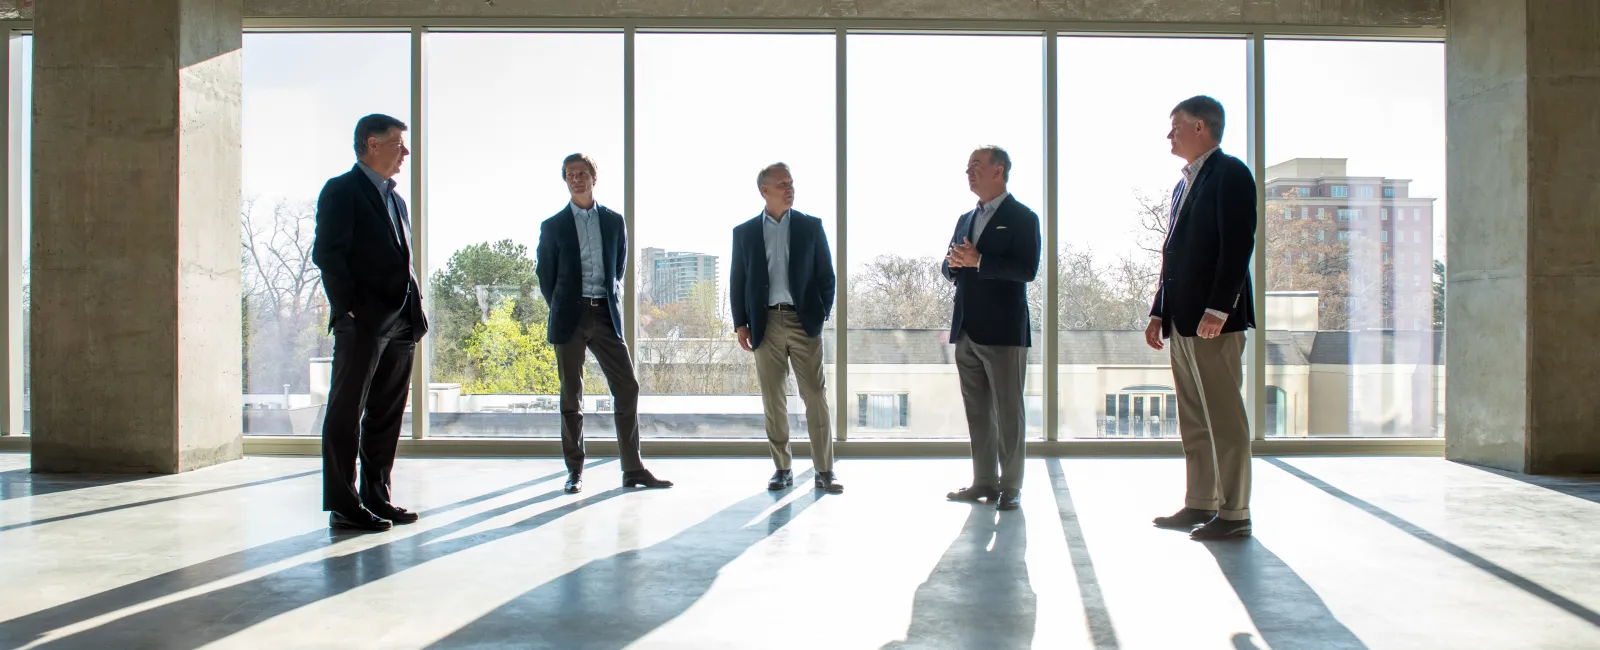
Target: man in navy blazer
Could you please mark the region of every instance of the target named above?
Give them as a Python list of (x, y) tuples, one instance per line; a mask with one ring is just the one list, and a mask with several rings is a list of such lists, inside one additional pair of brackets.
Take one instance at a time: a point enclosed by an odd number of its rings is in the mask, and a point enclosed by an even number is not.
[(1037, 276), (1040, 258), (1040, 223), (1037, 215), (1006, 191), (1012, 161), (1002, 148), (986, 145), (970, 155), (967, 170), (969, 189), (980, 199), (976, 207), (959, 219), (941, 271), (956, 285), (950, 340), (956, 347), (956, 365), (969, 428), (974, 467), (973, 485), (948, 494), (949, 500), (996, 503), (999, 511), (1020, 508), (1020, 491), (1026, 457), (1024, 389), (1031, 332), (1026, 286)]
[(405, 123), (388, 115), (372, 114), (358, 120), (353, 142), (358, 161), (349, 172), (328, 180), (318, 199), (312, 259), (319, 268), (330, 308), (330, 328), (335, 336), (331, 383), (322, 432), (324, 487), (323, 509), (330, 512), (330, 527), (358, 531), (380, 531), (419, 520), (417, 514), (390, 502), (390, 481), (410, 384), (415, 345), (427, 333), (428, 325), (412, 260), (409, 212), (393, 181), (409, 152), (404, 141)]
[(835, 278), (829, 245), (820, 219), (793, 210), (794, 184), (788, 166), (780, 162), (767, 166), (757, 175), (758, 188), (766, 203), (763, 213), (734, 228), (730, 301), (740, 346), (755, 353), (758, 379), (762, 392), (769, 449), (777, 469), (767, 484), (771, 491), (793, 486), (786, 385), (791, 364), (805, 407), (815, 476), (814, 487), (833, 493), (844, 491), (834, 474), (832, 439), (823, 370), (822, 329), (831, 312), (835, 291)]
[(1208, 541), (1250, 536), (1251, 434), (1241, 392), (1243, 378), (1241, 358), (1247, 330), (1255, 326), (1250, 265), (1258, 217), (1255, 180), (1246, 164), (1218, 148), (1226, 126), (1223, 106), (1210, 96), (1196, 96), (1179, 103), (1170, 113), (1170, 152), (1186, 161), (1171, 200), (1168, 235), (1162, 251), (1162, 269), (1145, 336), (1147, 344), (1157, 351), (1169, 346), (1187, 474), (1186, 506), (1175, 514), (1154, 519), (1158, 527), (1189, 531), (1194, 539)]
[(623, 337), (619, 303), (619, 280), (627, 269), (628, 245), (623, 217), (596, 202), (592, 193), (597, 180), (597, 166), (584, 154), (572, 154), (563, 161), (563, 176), (571, 195), (568, 207), (541, 223), (536, 263), (541, 292), (549, 308), (548, 339), (555, 349), (560, 387), (562, 447), (569, 476), (563, 490), (572, 494), (582, 490), (582, 472), (586, 456), (582, 428), (583, 374), (586, 350), (593, 353), (613, 395), (615, 424), (625, 487), (670, 488), (673, 483), (655, 478), (642, 464), (637, 413), (639, 387)]

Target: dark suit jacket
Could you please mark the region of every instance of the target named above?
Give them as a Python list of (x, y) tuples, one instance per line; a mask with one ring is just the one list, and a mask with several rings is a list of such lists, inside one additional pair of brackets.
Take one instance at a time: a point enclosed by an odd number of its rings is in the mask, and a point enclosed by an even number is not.
[[(1039, 268), (1041, 249), (1040, 221), (1037, 215), (1010, 195), (1000, 205), (977, 240), (977, 250), (981, 256), (979, 268), (950, 269), (948, 262), (942, 263), (942, 273), (956, 285), (950, 340), (954, 343), (964, 331), (973, 342), (983, 345), (1031, 346), (1031, 332), (1026, 285), (1035, 279)], [(952, 245), (961, 243), (970, 231), (970, 225), (979, 213), (975, 210), (961, 216), (951, 240)]]
[[(788, 284), (800, 321), (807, 336), (819, 336), (825, 321), (830, 317), (835, 295), (835, 276), (829, 245), (820, 219), (790, 210)], [(730, 302), (735, 327), (751, 327), (752, 347), (759, 347), (766, 328), (769, 302), (770, 282), (764, 235), (764, 213), (734, 228), (733, 236)]]
[(1218, 150), (1208, 158), (1198, 174), (1164, 246), (1160, 282), (1150, 315), (1163, 319), (1163, 337), (1169, 336), (1174, 329), (1182, 336), (1194, 337), (1207, 308), (1229, 314), (1223, 328), (1224, 333), (1243, 331), (1256, 325), (1249, 265), (1254, 250), (1257, 221), (1256, 185), (1250, 170), (1243, 162)]
[[(542, 294), (549, 308), (548, 341), (553, 344), (565, 343), (575, 332), (582, 312), (583, 284), (580, 244), (575, 217), (569, 203), (567, 207), (542, 223), (536, 255), (536, 269)], [(617, 282), (624, 276), (628, 254), (627, 236), (622, 216), (601, 204), (598, 211), (603, 252), (602, 263), (605, 276), (606, 293), (614, 329), (619, 338), (623, 337), (619, 305), (620, 289)]]
[[(412, 280), (410, 243), (402, 244), (379, 192), (358, 165), (350, 171), (327, 181), (318, 199), (312, 259), (319, 268), (331, 311), (329, 326), (346, 313), (354, 313), (356, 328), (370, 332), (385, 332), (404, 311), (411, 311), (413, 338), (420, 341), (428, 329), (419, 286)], [(404, 200), (395, 194), (401, 218), (409, 225), (409, 215)], [(408, 291), (415, 299), (407, 300)]]

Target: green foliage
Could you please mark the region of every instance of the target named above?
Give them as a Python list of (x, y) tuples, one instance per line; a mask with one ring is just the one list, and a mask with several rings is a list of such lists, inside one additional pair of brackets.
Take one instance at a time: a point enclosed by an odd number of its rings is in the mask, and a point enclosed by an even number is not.
[(487, 321), (477, 324), (464, 343), (463, 348), (469, 364), (471, 377), (464, 383), (463, 392), (470, 394), (557, 394), (559, 386), (554, 350), (545, 340), (546, 328), (542, 323), (526, 326), (516, 318), (518, 301), (509, 298), (493, 310)]
[[(452, 255), (445, 269), (434, 273), (428, 298), (434, 345), (434, 381), (463, 383), (464, 389), (475, 384), (469, 374), (470, 363), (467, 345), (479, 325), (484, 324), (504, 302), (512, 306), (507, 316), (527, 333), (536, 327), (543, 333), (549, 310), (539, 294), (534, 260), (525, 246), (508, 239), (467, 246)], [(540, 333), (537, 344), (548, 347)]]

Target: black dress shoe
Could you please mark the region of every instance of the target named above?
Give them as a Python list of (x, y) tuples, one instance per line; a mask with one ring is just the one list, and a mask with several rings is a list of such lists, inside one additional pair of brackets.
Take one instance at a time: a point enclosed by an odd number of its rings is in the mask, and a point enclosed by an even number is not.
[(781, 490), (793, 486), (793, 477), (792, 470), (776, 470), (767, 485), (767, 489), (773, 491)]
[(998, 501), (997, 510), (1002, 511), (1017, 510), (1020, 506), (1020, 489), (1005, 489), (1000, 491)]
[(655, 478), (648, 470), (639, 470), (635, 471), (624, 471), (622, 485), (625, 488), (639, 487), (650, 488), (669, 488), (673, 486), (672, 482)]
[(1173, 515), (1155, 518), (1153, 522), (1156, 527), (1179, 530), (1191, 530), (1209, 522), (1216, 517), (1216, 511), (1196, 509), (1186, 507)]
[(329, 527), (335, 529), (368, 532), (381, 532), (389, 530), (392, 526), (391, 522), (379, 518), (363, 508), (358, 515), (349, 516), (336, 512), (330, 513)]
[(563, 491), (568, 494), (574, 494), (582, 491), (582, 483), (581, 474), (575, 473), (571, 473), (564, 484)]
[(995, 501), (1000, 495), (1000, 490), (996, 487), (986, 487), (974, 486), (964, 488), (947, 494), (947, 499), (953, 501), (970, 502), (975, 503), (985, 499), (991, 501)]
[(398, 524), (408, 524), (415, 523), (419, 518), (418, 514), (401, 507), (390, 505), (380, 505), (382, 506), (369, 507), (370, 511), (379, 518)]
[(836, 477), (834, 472), (829, 471), (827, 472), (818, 472), (814, 479), (814, 487), (831, 494), (841, 494), (844, 490), (844, 486), (836, 481)]
[(1252, 532), (1250, 519), (1236, 520), (1226, 520), (1218, 518), (1195, 530), (1191, 534), (1191, 539), (1199, 541), (1215, 541), (1246, 538), (1250, 536)]

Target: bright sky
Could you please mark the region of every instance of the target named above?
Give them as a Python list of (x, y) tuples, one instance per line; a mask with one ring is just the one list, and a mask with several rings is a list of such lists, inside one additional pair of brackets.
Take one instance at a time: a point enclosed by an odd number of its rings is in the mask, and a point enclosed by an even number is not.
[[(835, 240), (834, 36), (820, 35), (639, 34), (636, 42), (637, 246), (718, 254), (725, 280), (732, 226), (757, 214), (762, 204), (753, 180), (761, 166), (781, 159), (794, 169), (798, 209), (823, 218)], [(510, 237), (533, 248), (539, 222), (563, 207), (567, 197), (558, 173), (561, 157), (582, 150), (600, 162), (599, 200), (622, 210), (622, 37), (618, 34), (436, 34), (428, 35), (429, 266), (440, 269), (454, 251), (469, 244)], [(1011, 190), (1043, 217), (1043, 42), (1041, 37), (852, 35), (849, 39), (850, 266), (883, 254), (939, 256), (957, 217), (976, 202), (964, 183), (964, 160), (975, 146), (992, 143), (1009, 149), (1014, 165)], [(1223, 149), (1246, 158), (1246, 46), (1243, 40), (1071, 37), (1060, 40), (1061, 244), (1092, 248), (1103, 261), (1136, 250), (1136, 190), (1159, 196), (1171, 191), (1182, 162), (1169, 154), (1165, 137), (1171, 105), (1192, 94), (1207, 93), (1222, 101), (1230, 118)], [(1436, 233), (1443, 233), (1445, 160), (1443, 44), (1271, 41), (1267, 48), (1268, 163), (1295, 157), (1347, 157), (1350, 173), (1413, 179), (1412, 195), (1438, 197)], [(359, 34), (248, 34), (245, 39), (244, 183), (246, 196), (313, 201), (323, 182), (352, 165), (351, 132), (357, 117), (381, 111), (409, 121), (409, 34)], [(403, 195), (413, 197), (407, 171), (398, 178)]]

